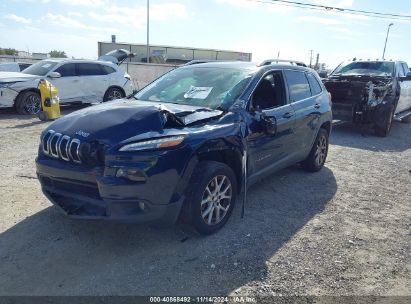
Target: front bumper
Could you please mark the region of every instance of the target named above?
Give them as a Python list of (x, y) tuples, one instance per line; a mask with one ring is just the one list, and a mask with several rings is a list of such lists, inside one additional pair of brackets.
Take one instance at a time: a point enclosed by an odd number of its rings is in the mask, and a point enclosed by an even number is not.
[(378, 124), (381, 120), (383, 114), (386, 109), (389, 105), (389, 103), (382, 103), (374, 106), (357, 104), (355, 103), (353, 104), (347, 101), (343, 103), (333, 103), (332, 108), (333, 115), (333, 119), (352, 122), (357, 123), (369, 123)]
[[(189, 173), (186, 165), (177, 166), (166, 159), (159, 158), (155, 163), (151, 162), (153, 168), (147, 170), (150, 164), (143, 162), (138, 163), (133, 162), (133, 169), (138, 165), (145, 167), (146, 180), (137, 182), (113, 176), (110, 172), (115, 167), (127, 167), (127, 163), (112, 160), (110, 167), (99, 167), (89, 168), (40, 155), (36, 160), (37, 175), (45, 196), (67, 216), (76, 218), (116, 220), (138, 222), (159, 222), (163, 224), (173, 224), (177, 219), (183, 203), (186, 178)], [(164, 160), (175, 166), (175, 171), (163, 166), (161, 171), (157, 164), (163, 164)]]
[(0, 108), (13, 107), (15, 98), (17, 97), (18, 93), (18, 92), (15, 91), (8, 88), (1, 87), (0, 90)]

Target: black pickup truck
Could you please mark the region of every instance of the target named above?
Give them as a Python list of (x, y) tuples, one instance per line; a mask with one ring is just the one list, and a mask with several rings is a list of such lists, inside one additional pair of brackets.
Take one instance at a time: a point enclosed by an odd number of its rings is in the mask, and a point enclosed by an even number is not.
[(162, 76), (133, 96), (80, 110), (55, 121), (42, 133), (38, 156), (36, 160), (38, 177), (45, 195), (68, 216), (84, 218), (144, 221), (159, 221), (165, 223), (173, 223), (180, 217), (190, 222), (201, 234), (210, 234), (221, 228), (231, 215), (237, 197), (251, 184), (273, 172), (299, 162), (304, 169), (314, 172), (322, 168), (326, 159), (332, 118), (330, 97), (314, 70), (295, 65), (265, 63), (261, 65), (240, 62), (217, 62), (192, 64), (178, 68)]
[(370, 61), (354, 60), (341, 63), (323, 82), (332, 96), (333, 108), (333, 116), (335, 119), (357, 123), (363, 123), (372, 124), (377, 135), (382, 136), (387, 136), (391, 128), (393, 118), (409, 123), (411, 115), (411, 74), (406, 63), (401, 61)]

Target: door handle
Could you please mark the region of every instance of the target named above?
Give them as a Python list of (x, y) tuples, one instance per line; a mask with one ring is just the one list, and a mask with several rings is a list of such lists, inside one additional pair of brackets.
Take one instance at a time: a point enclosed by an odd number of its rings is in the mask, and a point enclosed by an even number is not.
[(314, 106), (314, 108), (318, 109), (322, 106), (318, 103), (316, 103)]
[(287, 119), (292, 117), (294, 115), (290, 112), (287, 112), (283, 114), (283, 118), (287, 118)]

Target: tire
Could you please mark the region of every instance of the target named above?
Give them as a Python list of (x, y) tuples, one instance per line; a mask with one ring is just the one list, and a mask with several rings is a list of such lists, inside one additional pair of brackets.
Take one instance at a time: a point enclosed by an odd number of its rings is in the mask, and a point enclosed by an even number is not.
[(389, 133), (391, 129), (393, 120), (394, 112), (394, 105), (390, 104), (384, 112), (383, 117), (384, 121), (380, 124), (374, 126), (375, 132), (376, 135), (382, 137), (386, 137)]
[(41, 109), (41, 103), (40, 94), (36, 92), (30, 91), (26, 91), (18, 96), (15, 103), (15, 107), (18, 114), (25, 115), (35, 115), (39, 113)]
[(328, 153), (329, 137), (329, 132), (321, 127), (314, 142), (310, 152), (307, 158), (301, 163), (304, 170), (311, 172), (316, 172), (320, 170), (324, 165)]
[(39, 119), (42, 121), (47, 121), (49, 120), (47, 112), (42, 111), (41, 110), (38, 114)]
[(119, 88), (115, 87), (110, 87), (106, 92), (104, 96), (103, 101), (104, 102), (112, 100), (124, 98), (125, 96), (125, 94), (123, 90)]
[[(237, 193), (237, 181), (234, 172), (226, 165), (222, 163), (213, 161), (204, 161), (199, 163), (197, 167), (194, 171), (186, 193), (186, 198), (183, 207), (187, 209), (185, 216), (190, 218), (183, 219), (190, 223), (195, 230), (202, 235), (209, 235), (215, 233), (225, 225), (232, 213), (235, 204)], [(218, 184), (221, 191), (218, 191)], [(221, 198), (223, 195), (228, 197)], [(220, 214), (219, 219), (217, 214)]]

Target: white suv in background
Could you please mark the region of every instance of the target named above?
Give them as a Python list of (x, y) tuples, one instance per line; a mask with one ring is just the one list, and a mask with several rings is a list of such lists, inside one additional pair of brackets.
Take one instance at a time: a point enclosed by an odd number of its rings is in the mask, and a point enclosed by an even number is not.
[(20, 73), (12, 72), (0, 72), (0, 107), (14, 107), (19, 114), (37, 114), (40, 110), (40, 96), (38, 88), (39, 79), (45, 78), (58, 88), (60, 103), (93, 103), (122, 98), (133, 93), (134, 87), (132, 82), (130, 76), (119, 68), (118, 64), (130, 56), (130, 53), (124, 50), (117, 50), (99, 58), (99, 60), (46, 59), (32, 65)]

